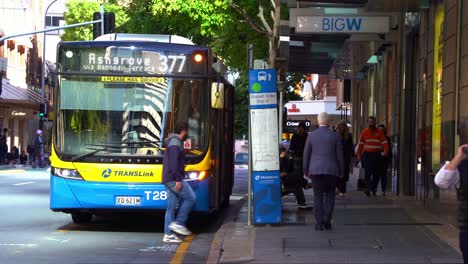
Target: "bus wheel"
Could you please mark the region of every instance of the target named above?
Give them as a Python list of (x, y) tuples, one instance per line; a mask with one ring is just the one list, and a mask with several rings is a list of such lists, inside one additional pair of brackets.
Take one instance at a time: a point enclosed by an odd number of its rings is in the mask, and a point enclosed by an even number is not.
[(88, 223), (90, 222), (92, 218), (92, 214), (90, 213), (86, 213), (81, 212), (77, 213), (73, 213), (71, 214), (73, 222), (77, 224), (84, 223)]

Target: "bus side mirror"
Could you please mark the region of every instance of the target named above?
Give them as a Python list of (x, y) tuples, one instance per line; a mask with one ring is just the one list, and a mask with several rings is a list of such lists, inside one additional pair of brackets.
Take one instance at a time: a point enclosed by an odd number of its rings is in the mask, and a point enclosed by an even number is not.
[(224, 84), (222, 83), (218, 83), (214, 82), (216, 83), (212, 83), (211, 88), (211, 107), (215, 109), (223, 109), (224, 107)]

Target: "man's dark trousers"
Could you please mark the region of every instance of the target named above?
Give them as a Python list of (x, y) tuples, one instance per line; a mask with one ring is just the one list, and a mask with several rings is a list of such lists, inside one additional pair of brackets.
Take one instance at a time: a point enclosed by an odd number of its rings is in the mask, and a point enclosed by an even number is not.
[(364, 152), (363, 156), (362, 157), (362, 165), (365, 170), (365, 180), (367, 188), (367, 191), (371, 192), (375, 192), (376, 190), (373, 185), (373, 183), (378, 183), (379, 179), (379, 174), (381, 173), (381, 169), (380, 167), (382, 163), (381, 162), (382, 157), (380, 152)]
[(312, 179), (314, 191), (314, 213), (316, 221), (316, 225), (320, 226), (324, 224), (329, 224), (332, 218), (332, 214), (334, 209), (335, 199), (335, 190), (338, 177), (331, 175), (312, 175)]
[(389, 161), (388, 157), (380, 156), (380, 161), (378, 168), (378, 172), (376, 176), (372, 178), (372, 190), (375, 192), (377, 189), (380, 180), (381, 187), (381, 191), (386, 193), (387, 179), (387, 172), (389, 165)]
[(459, 246), (463, 256), (464, 262), (466, 264), (468, 264), (468, 229), (462, 228), (461, 228), (459, 232)]

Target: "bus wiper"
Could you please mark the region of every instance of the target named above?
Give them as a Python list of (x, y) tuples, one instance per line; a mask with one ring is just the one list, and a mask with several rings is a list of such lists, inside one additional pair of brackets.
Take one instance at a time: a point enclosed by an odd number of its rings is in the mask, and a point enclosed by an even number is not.
[(71, 158), (71, 160), (72, 162), (81, 160), (82, 159), (95, 154), (99, 152), (104, 151), (108, 149), (108, 147), (104, 147), (104, 148), (94, 150), (90, 152), (78, 155)]
[(161, 143), (161, 141), (130, 141), (128, 142), (123, 142), (121, 143), (129, 145), (130, 148), (137, 148), (140, 146), (131, 146), (134, 145), (142, 145), (140, 144), (146, 145), (150, 145), (150, 146), (155, 148), (159, 151), (162, 151), (160, 147), (156, 144)]

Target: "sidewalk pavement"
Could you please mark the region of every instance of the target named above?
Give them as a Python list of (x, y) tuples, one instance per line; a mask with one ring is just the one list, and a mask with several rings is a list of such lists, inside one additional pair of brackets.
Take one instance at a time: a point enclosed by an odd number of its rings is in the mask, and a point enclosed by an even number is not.
[(10, 164), (6, 165), (0, 165), (0, 171), (8, 172), (9, 171), (29, 170), (47, 170), (51, 167), (49, 166), (45, 166), (42, 168), (34, 168), (30, 165), (29, 165)]
[[(337, 196), (332, 231), (314, 231), (315, 222), (312, 210), (298, 210), (293, 196), (283, 197), (283, 223), (278, 225), (247, 226), (247, 201), (243, 206), (236, 218), (222, 226), (214, 238), (207, 263), (355, 263), (414, 263), (462, 263), (463, 261), (458, 249), (458, 230), (454, 221), (456, 212), (446, 209), (444, 213), (451, 213), (453, 217), (435, 214), (425, 208), (412, 197), (398, 197), (388, 196), (366, 197), (362, 192), (350, 191), (344, 199)], [(312, 192), (308, 190), (306, 194), (308, 204), (312, 203)]]

